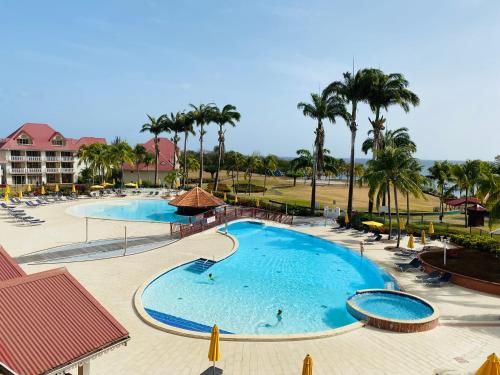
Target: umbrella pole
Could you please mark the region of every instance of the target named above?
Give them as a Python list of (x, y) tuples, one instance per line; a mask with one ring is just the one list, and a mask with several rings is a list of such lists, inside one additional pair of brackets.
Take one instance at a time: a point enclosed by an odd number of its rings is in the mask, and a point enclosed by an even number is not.
[(215, 375), (215, 360), (213, 363), (213, 375)]

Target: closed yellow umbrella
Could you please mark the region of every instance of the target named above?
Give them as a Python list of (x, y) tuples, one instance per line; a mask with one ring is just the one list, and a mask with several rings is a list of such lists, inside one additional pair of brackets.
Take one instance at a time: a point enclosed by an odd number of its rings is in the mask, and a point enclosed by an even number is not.
[(115, 179), (113, 179), (112, 182), (113, 186), (116, 184)]
[(428, 229), (429, 235), (433, 235), (434, 233), (434, 229), (433, 222), (430, 222), (429, 227), (429, 231)]
[(18, 194), (18, 198), (23, 198), (23, 194), (22, 190), (19, 190)]
[(5, 192), (7, 193), (4, 193), (4, 201), (9, 201), (9, 193)]
[(220, 360), (219, 334), (219, 330), (217, 325), (214, 325), (212, 329), (210, 341), (210, 345), (208, 355), (208, 360), (212, 362), (213, 362), (213, 370), (215, 374), (215, 362)]
[(486, 361), (484, 363), (477, 371), (474, 375), (500, 375), (500, 360), (498, 356), (497, 357), (495, 353), (492, 353), (492, 354), (488, 356)]
[(404, 220), (400, 220), (399, 224), (399, 228), (402, 232), (405, 228), (405, 225)]
[(8, 185), (6, 185), (5, 192), (6, 194), (10, 194), (11, 192), (10, 186)]
[(258, 199), (256, 199), (256, 207), (260, 207), (260, 200)]
[(422, 230), (421, 235), (421, 243), (425, 245), (426, 243), (426, 237), (425, 230)]
[(28, 184), (27, 188), (27, 192), (31, 192), (32, 190), (32, 185), (30, 184)]
[(346, 226), (349, 222), (349, 218), (347, 212), (344, 217), (344, 222)]
[(227, 201), (227, 195), (225, 191), (224, 194), (223, 200), (226, 201)]
[(235, 195), (234, 203), (238, 203), (238, 197), (239, 196)]
[(41, 195), (45, 195), (46, 193), (44, 186), (42, 184), (40, 192)]
[(105, 187), (101, 185), (93, 185), (89, 188), (94, 189), (102, 189)]
[(72, 184), (72, 193), (76, 193), (76, 188), (75, 184)]
[(54, 190), (56, 193), (60, 191), (59, 185), (57, 184), (56, 183)]
[(308, 353), (305, 358), (304, 357), (303, 366), (302, 375), (312, 375), (313, 373), (313, 362), (312, 358)]
[(407, 245), (408, 248), (413, 249), (414, 247), (414, 239), (413, 234), (410, 234), (410, 235)]

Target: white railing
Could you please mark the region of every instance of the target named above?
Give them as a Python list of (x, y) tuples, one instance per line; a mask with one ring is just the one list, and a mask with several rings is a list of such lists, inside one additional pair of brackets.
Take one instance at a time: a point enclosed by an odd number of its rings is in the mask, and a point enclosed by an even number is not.
[(46, 168), (45, 171), (47, 173), (60, 173), (60, 168)]
[(51, 162), (55, 162), (60, 161), (60, 158), (56, 156), (46, 156), (45, 159), (46, 161)]
[(74, 173), (74, 169), (72, 168), (61, 168), (61, 173), (72, 173), (70, 174)]
[(40, 162), (42, 160), (41, 156), (27, 156), (27, 161), (33, 161)]
[(27, 173), (34, 174), (41, 174), (42, 172), (42, 168), (26, 168)]
[(9, 172), (12, 174), (25, 174), (26, 170), (26, 168), (10, 168)]
[(11, 155), (9, 155), (8, 158), (9, 161), (26, 161), (25, 156)]
[(75, 159), (71, 156), (61, 156), (61, 160), (64, 162), (73, 162), (74, 160)]

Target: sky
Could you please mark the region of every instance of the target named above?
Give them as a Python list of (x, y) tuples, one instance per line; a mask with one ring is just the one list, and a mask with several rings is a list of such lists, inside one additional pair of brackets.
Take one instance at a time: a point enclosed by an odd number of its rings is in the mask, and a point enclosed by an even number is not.
[[(354, 68), (376, 67), (388, 73), (403, 73), (422, 103), (408, 113), (393, 107), (386, 113), (388, 129), (407, 127), (418, 148), (417, 158), (458, 160), (475, 159), (491, 160), (500, 153), (500, 0), (349, 1), (319, 0), (300, 1), (232, 0), (128, 1), (124, 0), (46, 1), (0, 0), (0, 137), (5, 136), (25, 122), (47, 122), (67, 137), (101, 136), (111, 140), (118, 135), (133, 144), (147, 141), (148, 135), (138, 133), (148, 114), (154, 116), (188, 109), (188, 103), (234, 104), (242, 114), (240, 123), (226, 132), (226, 148), (242, 152), (293, 156), (298, 148), (312, 148), (315, 122), (297, 111), (297, 102), (308, 100), (311, 92), (317, 92)], [(327, 125), (325, 146), (337, 157), (348, 157), (351, 137), (345, 123), (341, 120)], [(357, 156), (363, 157), (360, 148), (370, 126), (367, 118), (373, 116), (363, 103), (358, 112)], [(217, 142), (216, 126), (207, 127), (206, 146), (211, 149)], [(191, 138), (189, 148), (198, 148), (197, 139)]]

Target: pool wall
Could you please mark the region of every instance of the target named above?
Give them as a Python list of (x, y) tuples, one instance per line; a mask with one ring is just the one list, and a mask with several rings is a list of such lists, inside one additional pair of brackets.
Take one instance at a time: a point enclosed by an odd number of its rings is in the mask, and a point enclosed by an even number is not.
[(421, 298), (404, 292), (381, 289), (366, 289), (358, 291), (355, 295), (366, 293), (388, 293), (406, 296), (407, 297), (412, 298), (426, 304), (433, 309), (433, 314), (430, 316), (422, 319), (414, 320), (402, 320), (386, 318), (373, 314), (361, 308), (352, 300), (353, 295), (346, 301), (347, 309), (353, 316), (369, 325), (377, 328), (396, 332), (405, 333), (423, 332), (435, 328), (439, 322), (439, 312), (437, 308), (429, 302)]

